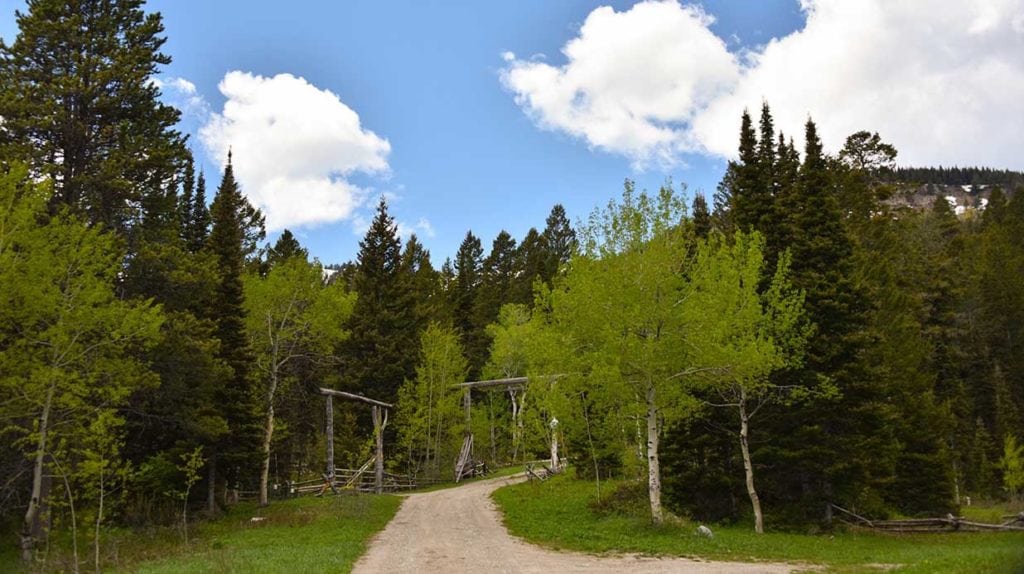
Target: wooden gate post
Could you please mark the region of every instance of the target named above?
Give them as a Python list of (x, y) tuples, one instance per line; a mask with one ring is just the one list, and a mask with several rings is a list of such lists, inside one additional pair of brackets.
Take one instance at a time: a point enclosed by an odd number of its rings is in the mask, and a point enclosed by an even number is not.
[(376, 494), (381, 494), (383, 489), (383, 428), (381, 407), (374, 405), (372, 408), (372, 416), (374, 428), (375, 442), (375, 490)]
[(331, 395), (326, 395), (326, 406), (325, 415), (326, 427), (325, 431), (326, 437), (326, 474), (331, 484), (333, 484), (335, 474), (334, 453), (333, 398)]

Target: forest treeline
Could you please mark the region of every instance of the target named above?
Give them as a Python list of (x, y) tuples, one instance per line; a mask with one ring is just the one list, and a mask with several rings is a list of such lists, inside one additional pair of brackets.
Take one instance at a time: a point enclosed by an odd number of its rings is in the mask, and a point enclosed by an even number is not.
[[(215, 515), (246, 491), (265, 504), (291, 481), (323, 472), (323, 402), (316, 388), (331, 387), (398, 404), (386, 437), (389, 468), (420, 475), (449, 477), (466, 432), (474, 433), (476, 458), (495, 465), (545, 456), (554, 438), (584, 477), (643, 477), (654, 520), (668, 511), (716, 521), (753, 517), (756, 527), (828, 523), (831, 502), (867, 515), (945, 512), (974, 499), (1020, 495), (1024, 385), (1024, 195), (993, 191), (983, 213), (958, 220), (944, 199), (923, 213), (884, 205), (897, 151), (870, 132), (858, 132), (834, 155), (825, 154), (812, 121), (804, 126), (806, 147), (799, 151), (775, 126), (766, 104), (757, 127), (746, 112), (741, 119), (740, 146), (711, 202), (666, 183), (656, 194), (638, 190), (627, 180), (623, 194), (573, 228), (561, 205), (521, 239), (502, 231), (488, 244), (469, 231), (455, 256), (437, 266), (415, 235), (403, 242), (383, 198), (355, 259), (329, 276), (288, 230), (266, 245), (263, 218), (234, 177), (230, 154), (215, 190), (196, 169), (175, 109), (161, 102), (155, 74), (168, 63), (160, 14), (144, 12), (142, 0), (71, 3), (35, 0), (17, 18), (19, 34), (0, 50), (0, 428), (0, 518), (7, 532), (19, 534), (25, 560), (46, 552), (50, 532), (89, 530), (98, 561), (104, 531), (113, 525), (180, 524), (186, 530), (191, 513)], [(342, 403), (335, 414), (335, 459), (356, 468), (371, 456), (372, 426), (364, 409)], [(469, 422), (454, 384), (471, 379), (531, 376), (526, 390), (475, 393)]]
[(1024, 185), (1024, 173), (1010, 170), (1003, 170), (981, 167), (940, 167), (935, 168), (927, 167), (897, 167), (880, 171), (879, 175), (881, 179), (888, 181), (913, 184), (968, 185), (993, 185), (1000, 186), (1010, 193), (1019, 186)]

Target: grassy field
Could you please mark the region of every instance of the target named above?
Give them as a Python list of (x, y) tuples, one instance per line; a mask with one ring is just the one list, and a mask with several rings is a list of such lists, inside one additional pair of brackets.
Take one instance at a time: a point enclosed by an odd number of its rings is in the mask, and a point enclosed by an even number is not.
[[(890, 535), (856, 532), (816, 536), (785, 533), (756, 534), (748, 527), (710, 525), (716, 534), (712, 540), (695, 535), (696, 524), (681, 523), (655, 528), (642, 516), (615, 514), (597, 515), (588, 504), (596, 498), (594, 483), (561, 476), (544, 483), (523, 483), (496, 490), (494, 498), (504, 513), (506, 525), (513, 534), (549, 547), (599, 553), (608, 551), (750, 561), (787, 561), (811, 566), (822, 565), (832, 572), (873, 572), (893, 567), (900, 573), (1024, 573), (1024, 533), (982, 533), (907, 535)], [(602, 484), (603, 492), (608, 493), (610, 484)]]
[[(171, 529), (154, 529), (147, 531), (118, 531), (107, 534), (105, 540), (104, 570), (111, 571), (158, 573), (281, 572), (348, 572), (365, 550), (370, 537), (383, 528), (398, 510), (402, 498), (394, 496), (351, 495), (347, 496), (319, 498), (308, 497), (273, 503), (270, 507), (260, 510), (253, 504), (240, 504), (220, 519), (196, 525), (186, 547), (179, 531)], [(78, 544), (83, 571), (92, 571), (92, 556), (90, 542), (83, 540)], [(70, 571), (70, 550), (60, 557), (51, 559), (45, 571)], [(0, 565), (8, 564), (13, 569), (17, 562), (13, 547), (7, 547), (0, 556)], [(253, 522), (252, 517), (265, 518)]]

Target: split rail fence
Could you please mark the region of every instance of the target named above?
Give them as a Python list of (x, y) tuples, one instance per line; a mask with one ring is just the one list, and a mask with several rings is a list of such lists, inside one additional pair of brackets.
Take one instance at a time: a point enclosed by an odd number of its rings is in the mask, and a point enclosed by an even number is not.
[(898, 533), (931, 533), (954, 532), (1009, 531), (1024, 531), (1024, 512), (1013, 515), (1003, 516), (1004, 522), (997, 524), (977, 522), (949, 514), (945, 517), (889, 520), (870, 520), (836, 505), (831, 507), (850, 519), (840, 518), (840, 521), (853, 526), (870, 528), (874, 530)]

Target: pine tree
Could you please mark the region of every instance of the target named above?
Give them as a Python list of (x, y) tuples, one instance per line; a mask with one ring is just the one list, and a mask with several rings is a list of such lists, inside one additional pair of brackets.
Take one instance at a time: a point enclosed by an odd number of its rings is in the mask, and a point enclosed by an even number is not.
[(555, 204), (546, 220), (546, 226), (542, 234), (545, 248), (549, 254), (545, 265), (543, 278), (550, 285), (552, 280), (562, 266), (568, 262), (577, 246), (576, 234), (567, 217), (564, 208), (561, 204)]
[(266, 260), (269, 267), (272, 267), (277, 264), (292, 258), (300, 258), (307, 261), (309, 255), (308, 250), (304, 249), (289, 229), (283, 230), (276, 243), (266, 251)]
[(544, 238), (535, 228), (531, 228), (517, 248), (516, 258), (519, 268), (510, 302), (532, 306), (534, 300), (533, 295), (534, 282), (538, 277), (542, 277), (545, 264), (546, 251)]
[(507, 231), (502, 230), (493, 241), (491, 250), (488, 256), (483, 260), (481, 284), (479, 295), (475, 304), (476, 323), (485, 327), (496, 320), (501, 306), (510, 301), (514, 284), (518, 270), (517, 249), (516, 242)]
[[(234, 177), (230, 152), (223, 176), (210, 211), (213, 224), (206, 248), (215, 256), (219, 274), (212, 316), (216, 325), (215, 333), (220, 342), (219, 357), (231, 370), (231, 374), (215, 394), (216, 403), (226, 422), (229, 431), (213, 449), (208, 465), (211, 476), (219, 472), (230, 481), (240, 479), (242, 468), (250, 471), (257, 447), (258, 423), (254, 416), (251, 370), (252, 357), (245, 328), (245, 311), (242, 278), (246, 264), (248, 238), (262, 236), (262, 228), (251, 228), (254, 221), (262, 222), (262, 217), (243, 195)], [(211, 480), (209, 486), (213, 489), (216, 481)]]
[(410, 296), (415, 309), (415, 333), (421, 333), (430, 320), (445, 324), (450, 323), (450, 315), (444, 300), (443, 288), (439, 272), (434, 269), (430, 259), (430, 253), (419, 240), (415, 234), (411, 234), (402, 252), (401, 278), (408, 283)]
[(343, 375), (352, 389), (378, 400), (393, 402), (403, 381), (415, 375), (415, 353), (409, 352), (416, 347), (415, 310), (410, 300), (409, 283), (402, 278), (402, 261), (401, 246), (395, 221), (388, 213), (386, 201), (383, 197), (379, 201), (376, 214), (360, 246), (356, 264), (354, 283), (357, 300), (349, 323), (351, 336), (343, 346)]
[(181, 174), (181, 195), (178, 199), (177, 206), (177, 217), (180, 228), (179, 234), (181, 238), (188, 242), (194, 207), (196, 182), (195, 177), (194, 160), (191, 153), (187, 153), (185, 164)]
[(692, 207), (692, 217), (695, 237), (706, 239), (710, 232), (712, 227), (711, 216), (708, 210), (708, 206), (703, 194), (699, 193), (694, 196)]
[(475, 311), (482, 281), (482, 255), (483, 251), (480, 239), (469, 231), (461, 244), (456, 256), (454, 264), (455, 275), (454, 288), (450, 293), (454, 315), (454, 324), (460, 335), (463, 349), (469, 362), (469, 376), (473, 378), (477, 377), (486, 359), (487, 346), (484, 325), (479, 324)]
[(160, 51), (165, 41), (160, 13), (144, 14), (141, 0), (126, 0), (67, 2), (60, 0), (35, 0), (29, 3), (28, 13), (16, 12), (19, 34), (11, 46), (0, 44), (0, 117), (4, 117), (4, 128), (0, 133), (0, 157), (27, 160), (35, 176), (51, 176), (55, 188), (54, 203), (71, 206), (76, 212), (84, 213), (90, 223), (101, 223), (112, 229), (124, 231), (136, 216), (133, 208), (149, 193), (163, 193), (185, 156), (184, 137), (174, 129), (181, 114), (174, 108), (160, 102), (158, 85), (152, 81), (159, 68), (172, 60)]
[(726, 177), (722, 180), (728, 182), (728, 190), (731, 223), (740, 230), (760, 229), (765, 213), (770, 209), (770, 197), (767, 190), (761, 188), (764, 180), (759, 164), (758, 144), (749, 113), (744, 111), (741, 121), (739, 156), (738, 161), (729, 163)]
[(210, 232), (211, 216), (209, 209), (206, 204), (206, 185), (204, 173), (200, 172), (196, 184), (196, 190), (191, 205), (191, 209), (188, 224), (186, 239), (189, 249), (194, 252), (200, 251), (205, 245)]

